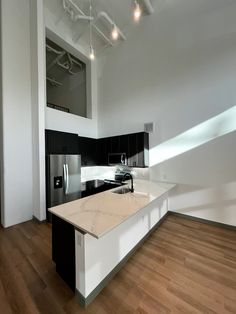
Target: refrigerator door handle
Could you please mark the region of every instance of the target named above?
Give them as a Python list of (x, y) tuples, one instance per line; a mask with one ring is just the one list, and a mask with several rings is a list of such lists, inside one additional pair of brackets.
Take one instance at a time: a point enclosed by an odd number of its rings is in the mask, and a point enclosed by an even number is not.
[(68, 191), (68, 166), (69, 165), (65, 164), (63, 166), (63, 173), (64, 185), (64, 189), (66, 195)]
[(69, 180), (69, 173), (68, 164), (66, 164), (66, 189), (65, 193), (68, 194)]

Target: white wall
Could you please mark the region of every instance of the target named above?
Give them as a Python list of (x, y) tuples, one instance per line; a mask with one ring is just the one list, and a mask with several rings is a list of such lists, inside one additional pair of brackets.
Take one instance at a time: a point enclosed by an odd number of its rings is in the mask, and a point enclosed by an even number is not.
[[(168, 12), (161, 12), (145, 18), (128, 40), (120, 46), (110, 51), (105, 61), (101, 60), (103, 71), (99, 81), (100, 92), (99, 109), (99, 136), (104, 136), (112, 134), (119, 134), (122, 130), (131, 132), (143, 129), (144, 122), (151, 121), (156, 123), (156, 132), (151, 139), (151, 145), (153, 146), (174, 136), (200, 123), (234, 105), (236, 96), (234, 92), (235, 80), (235, 68), (234, 57), (235, 49), (234, 32), (236, 28), (236, 23), (234, 17), (236, 6), (232, 6), (227, 9), (221, 10), (221, 14), (215, 13), (199, 16), (189, 22), (170, 20)], [(119, 118), (119, 123), (114, 123)]]
[[(203, 11), (197, 15), (190, 18), (185, 14), (184, 7), (180, 7), (176, 18), (175, 12), (170, 9), (159, 12), (157, 6), (154, 15), (144, 18), (132, 36), (120, 46), (110, 51), (106, 58), (100, 60), (99, 98), (98, 120), (99, 137), (124, 133), (142, 131), (144, 123), (154, 121), (156, 130), (150, 136), (150, 146), (153, 147), (187, 130), (236, 105), (235, 80), (236, 66), (235, 59), (236, 43), (235, 39), (236, 29), (236, 4), (213, 11)], [(150, 169), (150, 178), (176, 182), (181, 184), (171, 202), (171, 209), (180, 211), (184, 208), (184, 212), (192, 214), (188, 210), (194, 203), (182, 192), (192, 188), (197, 191), (209, 187), (208, 191), (216, 190), (219, 185), (224, 185), (236, 180), (235, 166), (233, 162), (228, 163), (229, 159), (235, 160), (235, 149), (229, 139), (235, 139), (234, 132), (177, 157)], [(230, 214), (223, 205), (224, 194), (221, 199), (209, 197), (213, 205), (206, 204), (201, 193), (196, 192), (195, 197), (202, 205), (201, 212), (195, 214), (200, 217), (228, 223), (236, 225), (236, 202), (232, 200), (230, 206)], [(216, 210), (223, 210), (224, 214), (217, 215)], [(201, 160), (199, 155), (201, 151)]]
[(12, 0), (1, 0), (1, 24), (2, 54), (1, 58), (2, 70), (2, 118), (3, 142), (2, 161), (3, 165), (2, 178), (2, 193), (1, 197), (2, 203), (2, 223), (6, 227), (32, 218), (33, 198), (32, 200), (33, 191), (32, 187), (33, 183), (32, 176), (32, 136), (31, 103), (31, 77), (30, 62), (31, 58), (30, 53), (30, 15), (29, 0), (16, 1)]
[(88, 83), (88, 118), (85, 118), (70, 114), (68, 114), (50, 108), (46, 108), (46, 128), (61, 131), (76, 133), (82, 136), (97, 137), (97, 78), (96, 61), (91, 64), (88, 58), (88, 52), (84, 47), (84, 43), (80, 41), (75, 40), (72, 30), (76, 28), (65, 14), (62, 7), (62, 1), (59, 2), (54, 0), (44, 0), (44, 9), (45, 25), (47, 29), (47, 36), (59, 45), (66, 45), (66, 49), (87, 64), (87, 75), (91, 80), (91, 87)]
[(159, 176), (162, 180), (167, 181), (178, 182), (177, 188), (169, 193), (171, 196), (169, 204), (170, 210), (197, 217), (232, 225), (236, 225), (236, 199), (235, 195), (236, 179), (235, 163), (236, 157), (236, 149), (235, 145), (236, 135), (236, 131), (225, 135), (176, 157), (150, 169), (150, 175), (152, 180)]
[(38, 219), (43, 221), (46, 217), (45, 181), (45, 113), (46, 93), (45, 89), (46, 83), (46, 76), (44, 63), (45, 61), (45, 36), (44, 21), (43, 0), (30, 1), (30, 26), (31, 70), (31, 89), (32, 121), (32, 140), (33, 166), (32, 170), (33, 178), (33, 215)]

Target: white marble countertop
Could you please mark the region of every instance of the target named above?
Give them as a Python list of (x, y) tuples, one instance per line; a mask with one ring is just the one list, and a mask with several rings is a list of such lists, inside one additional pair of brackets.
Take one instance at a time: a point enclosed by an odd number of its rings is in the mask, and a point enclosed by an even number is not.
[(122, 188), (120, 187), (116, 188), (67, 203), (65, 203), (48, 209), (50, 212), (70, 223), (79, 229), (97, 238), (99, 238), (135, 214), (150, 203), (173, 188), (176, 184), (157, 182), (146, 180), (134, 179), (134, 193), (121, 194), (113, 193), (113, 191)]

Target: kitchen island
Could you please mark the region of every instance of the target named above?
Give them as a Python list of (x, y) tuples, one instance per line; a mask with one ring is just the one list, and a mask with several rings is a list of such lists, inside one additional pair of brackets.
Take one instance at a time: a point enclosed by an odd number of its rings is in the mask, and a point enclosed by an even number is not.
[(76, 293), (81, 304), (86, 305), (91, 302), (107, 283), (122, 266), (141, 243), (160, 223), (164, 218), (168, 210), (168, 192), (175, 186), (174, 184), (134, 179), (134, 193), (126, 193), (125, 187), (120, 187), (90, 196), (48, 209), (53, 215), (52, 227), (53, 233), (53, 259), (56, 264), (58, 272)]

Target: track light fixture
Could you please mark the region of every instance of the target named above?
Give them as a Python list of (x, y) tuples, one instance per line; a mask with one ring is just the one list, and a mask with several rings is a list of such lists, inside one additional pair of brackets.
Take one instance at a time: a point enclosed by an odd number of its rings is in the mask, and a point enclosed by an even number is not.
[(92, 46), (90, 46), (90, 56), (89, 54), (90, 60), (94, 60), (95, 59), (95, 55), (94, 50)]
[(134, 7), (133, 16), (135, 21), (138, 22), (140, 20), (142, 13), (142, 11), (138, 2), (136, 1), (138, 0), (134, 0)]
[(117, 40), (119, 36), (119, 33), (117, 28), (115, 24), (113, 25), (112, 34), (111, 32), (112, 38), (113, 40)]

